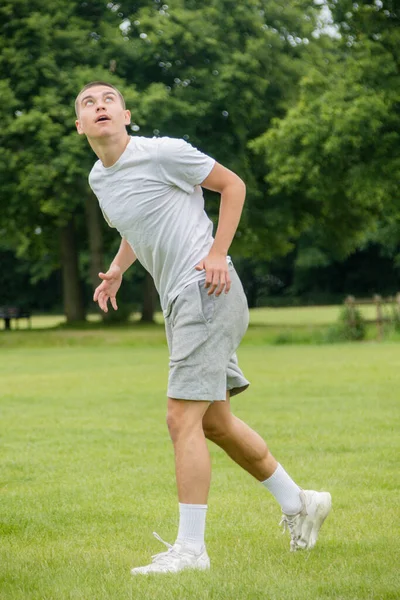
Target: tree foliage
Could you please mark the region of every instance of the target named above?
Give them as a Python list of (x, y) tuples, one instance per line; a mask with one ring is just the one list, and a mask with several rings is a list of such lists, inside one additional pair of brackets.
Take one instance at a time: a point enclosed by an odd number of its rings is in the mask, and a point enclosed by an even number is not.
[[(386, 0), (353, 3), (349, 0), (328, 1), (341, 38), (314, 37), (318, 8), (306, 0), (249, 0), (245, 3), (229, 0), (175, 0), (168, 5), (158, 0), (124, 0), (120, 2), (65, 0), (3, 0), (0, 7), (0, 117), (3, 125), (0, 131), (0, 230), (3, 244), (31, 260), (31, 276), (47, 278), (60, 262), (59, 231), (72, 221), (78, 234), (81, 275), (88, 271), (89, 256), (86, 230), (88, 189), (87, 176), (95, 158), (86, 141), (75, 134), (73, 102), (78, 91), (88, 80), (105, 79), (120, 87), (132, 112), (133, 135), (183, 137), (241, 175), (247, 184), (247, 203), (233, 252), (247, 257), (257, 274), (256, 260), (268, 261), (297, 247), (297, 264), (304, 269), (343, 257), (368, 238), (382, 244), (392, 256), (398, 251), (400, 235), (400, 211), (397, 187), (399, 176), (399, 67), (400, 37), (398, 2)], [(207, 194), (207, 208), (215, 218), (218, 212), (217, 198)], [(113, 251), (117, 242), (105, 226), (102, 232)]]
[(313, 246), (333, 257), (343, 257), (352, 251), (384, 221), (397, 220), (400, 212), (398, 185), (400, 174), (400, 89), (399, 58), (400, 40), (399, 15), (393, 8), (394, 3), (353, 3), (338, 1), (331, 5), (334, 17), (339, 21), (339, 29), (342, 37), (332, 50), (323, 54), (320, 59), (301, 81), (299, 100), (282, 119), (275, 119), (271, 128), (253, 144), (254, 150), (265, 158), (268, 169), (267, 181), (276, 203), (287, 205), (288, 231), (291, 226), (294, 238), (306, 233), (309, 241), (304, 244), (309, 249)]
[[(139, 134), (184, 137), (240, 174), (248, 182), (248, 212), (241, 231), (248, 252), (252, 253), (252, 219), (265, 213), (256, 206), (264, 194), (248, 146), (248, 141), (262, 133), (274, 115), (281, 114), (295, 95), (296, 83), (304, 69), (302, 57), (312, 30), (314, 9), (305, 0), (295, 0), (283, 6), (279, 1), (251, 0), (244, 4), (228, 0), (210, 0), (203, 2), (177, 0), (169, 7), (159, 2), (105, 2), (4, 0), (0, 8), (0, 64), (3, 77), (0, 90), (3, 100), (0, 111), (3, 126), (0, 135), (1, 216), (0, 226), (4, 239), (23, 256), (29, 256), (34, 261), (36, 277), (46, 277), (59, 263), (59, 242), (55, 233), (73, 219), (79, 233), (81, 252), (85, 250), (84, 199), (88, 193), (87, 176), (94, 158), (85, 141), (77, 136), (74, 126), (73, 102), (78, 91), (88, 80), (106, 79), (120, 87), (133, 114), (133, 131)], [(216, 201), (210, 204), (212, 214), (217, 215)], [(263, 253), (266, 249), (259, 242), (258, 250)]]
[(106, 69), (99, 66), (98, 56), (101, 46), (92, 29), (97, 22), (101, 28), (102, 16), (108, 12), (104, 4), (101, 15), (99, 8), (103, 3), (92, 3), (94, 9), (89, 15), (79, 2), (67, 2), (60, 0), (51, 3), (18, 1), (3, 1), (0, 10), (1, 33), (0, 40), (0, 64), (4, 78), (1, 83), (1, 96), (5, 99), (0, 108), (0, 115), (3, 125), (0, 135), (0, 165), (2, 217), (1, 224), (4, 232), (21, 253), (33, 253), (37, 258), (49, 251), (56, 254), (54, 230), (68, 221), (72, 214), (82, 212), (82, 196), (87, 193), (87, 176), (93, 157), (75, 133), (73, 103), (77, 92), (96, 67), (102, 77), (111, 76)]

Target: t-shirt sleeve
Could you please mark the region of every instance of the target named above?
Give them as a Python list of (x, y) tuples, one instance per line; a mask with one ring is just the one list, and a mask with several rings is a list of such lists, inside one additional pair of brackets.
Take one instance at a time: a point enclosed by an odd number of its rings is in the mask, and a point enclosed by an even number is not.
[(101, 205), (100, 199), (98, 194), (96, 192), (94, 183), (93, 178), (93, 174), (94, 168), (93, 168), (89, 175), (88, 181), (91, 189), (98, 201), (103, 217), (108, 225), (109, 227), (114, 228), (114, 227), (107, 216)]
[(199, 185), (207, 178), (215, 164), (215, 160), (209, 156), (203, 153), (184, 140), (165, 137), (159, 139), (157, 158), (160, 171), (164, 181), (171, 185), (176, 186), (188, 193), (192, 193), (195, 186)]

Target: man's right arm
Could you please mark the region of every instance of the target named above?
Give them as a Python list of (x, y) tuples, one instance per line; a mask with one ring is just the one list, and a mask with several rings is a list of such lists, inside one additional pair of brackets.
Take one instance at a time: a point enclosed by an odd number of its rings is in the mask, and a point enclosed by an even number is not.
[(137, 258), (132, 248), (126, 239), (122, 238), (119, 250), (118, 251), (110, 266), (110, 268), (114, 266), (118, 266), (121, 271), (121, 275), (135, 262)]
[(94, 293), (93, 300), (98, 303), (100, 308), (107, 313), (108, 311), (108, 301), (110, 300), (112, 307), (117, 310), (116, 296), (122, 281), (123, 274), (133, 263), (136, 259), (136, 256), (133, 250), (125, 238), (122, 238), (119, 250), (106, 273), (99, 273), (99, 276), (102, 282), (96, 289)]

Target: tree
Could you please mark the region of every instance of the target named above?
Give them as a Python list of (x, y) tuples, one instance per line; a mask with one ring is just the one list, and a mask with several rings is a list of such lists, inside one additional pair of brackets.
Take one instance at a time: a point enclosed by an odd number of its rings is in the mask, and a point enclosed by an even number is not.
[[(313, 242), (304, 244), (307, 253), (314, 252), (314, 260), (321, 261), (345, 257), (378, 230), (382, 223), (398, 223), (400, 208), (398, 185), (400, 174), (400, 115), (398, 109), (400, 98), (399, 56), (400, 40), (399, 15), (394, 2), (353, 3), (338, 0), (330, 5), (342, 36), (320, 59), (301, 81), (299, 100), (283, 118), (274, 120), (271, 129), (264, 133), (252, 146), (259, 156), (263, 156), (268, 170), (266, 181), (271, 193), (271, 203), (281, 208), (279, 226), (285, 227), (292, 240), (306, 235)], [(281, 219), (286, 214), (286, 223)]]
[[(69, 321), (83, 319), (85, 313), (77, 255), (82, 244), (76, 245), (74, 241), (84, 222), (84, 207), (86, 203), (89, 236), (97, 264), (101, 263), (101, 230), (87, 183), (87, 175), (93, 162), (91, 154), (75, 132), (73, 104), (77, 92), (87, 80), (95, 77), (112, 78), (105, 64), (101, 45), (108, 46), (105, 37), (108, 24), (113, 23), (117, 30), (119, 17), (104, 4), (58, 1), (50, 3), (6, 0), (0, 7), (0, 62), (4, 78), (1, 83), (2, 104), (0, 110), (3, 125), (0, 135), (1, 219), (0, 223), (5, 236), (20, 255), (29, 255), (39, 265), (45, 263), (44, 278), (61, 263), (63, 271), (65, 312)], [(51, 261), (42, 261), (50, 255)], [(36, 277), (41, 276), (36, 267)]]
[[(29, 254), (46, 276), (65, 257), (73, 253), (72, 233), (77, 234), (79, 252), (86, 246), (82, 242), (86, 210), (92, 247), (97, 263), (101, 263), (101, 233), (93, 215), (86, 177), (92, 163), (92, 156), (85, 143), (74, 133), (72, 104), (78, 89), (89, 80), (106, 79), (116, 84), (126, 96), (128, 106), (133, 107), (133, 130), (148, 135), (171, 135), (187, 139), (237, 172), (245, 179), (248, 189), (247, 208), (236, 241), (236, 251), (264, 257), (287, 247), (286, 232), (275, 229), (276, 209), (265, 207), (264, 163), (248, 148), (249, 141), (261, 134), (274, 116), (281, 115), (295, 101), (297, 83), (313, 53), (311, 33), (314, 27), (315, 8), (304, 0), (289, 2), (284, 7), (277, 1), (251, 0), (244, 5), (230, 0), (178, 0), (170, 9), (158, 2), (97, 3), (60, 0), (51, 3), (4, 0), (0, 9), (0, 62), (4, 75), (1, 91), (6, 100), (0, 108), (3, 127), (0, 133), (0, 174), (3, 182), (1, 202), (4, 207), (0, 225), (10, 243), (22, 255)], [(79, 298), (78, 270), (75, 266), (64, 279), (65, 285), (75, 288), (69, 297)], [(70, 239), (69, 251), (60, 253), (60, 243), (54, 234), (65, 230), (64, 243)], [(217, 203), (211, 197), (211, 214), (217, 216)], [(71, 309), (71, 314), (83, 314), (80, 310)]]

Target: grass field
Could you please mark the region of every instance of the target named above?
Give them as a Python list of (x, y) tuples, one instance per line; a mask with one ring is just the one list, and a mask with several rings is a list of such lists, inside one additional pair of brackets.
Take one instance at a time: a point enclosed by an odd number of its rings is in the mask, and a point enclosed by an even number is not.
[[(167, 374), (167, 351), (161, 327), (121, 330), (43, 332), (43, 339), (35, 332), (10, 332), (1, 338), (15, 341), (0, 348), (0, 423), (1, 445), (0, 524), (0, 600), (209, 600), (308, 600), (312, 599), (391, 600), (399, 598), (398, 539), (400, 344), (377, 343), (312, 346), (274, 346), (262, 344), (261, 328), (251, 328), (239, 353), (240, 363), (252, 383), (250, 390), (232, 401), (235, 412), (268, 440), (272, 451), (303, 488), (331, 490), (334, 510), (323, 528), (316, 548), (311, 553), (289, 553), (289, 539), (279, 531), (280, 510), (271, 496), (212, 445), (213, 479), (209, 502), (206, 539), (212, 563), (211, 572), (131, 578), (130, 567), (143, 564), (163, 548), (151, 535), (155, 530), (167, 541), (174, 542), (178, 519), (171, 446), (165, 424), (165, 386)], [(70, 341), (60, 343), (62, 332)]]
[[(339, 315), (342, 306), (338, 305), (330, 306), (295, 307), (279, 308), (258, 308), (251, 311), (252, 319), (252, 323), (256, 325), (291, 326), (312, 325), (329, 325), (336, 321)], [(50, 328), (65, 323), (65, 318), (60, 315), (34, 315), (32, 318), (32, 327), (36, 329)], [(376, 309), (374, 305), (367, 305), (360, 307), (361, 312), (366, 319), (372, 319), (376, 318)], [(99, 321), (99, 315), (90, 315), (89, 319), (91, 323), (95, 323)], [(162, 324), (162, 316), (159, 312), (156, 316), (156, 321)], [(132, 315), (132, 321), (137, 321), (140, 316), (136, 313)]]
[[(140, 323), (138, 314), (133, 315), (128, 325), (103, 325), (98, 315), (89, 315), (87, 322), (77, 327), (66, 326), (64, 317), (59, 315), (32, 316), (32, 329), (28, 329), (25, 322), (21, 323), (18, 330), (14, 329), (9, 332), (0, 332), (0, 348), (80, 346), (134, 346), (144, 343), (148, 345), (158, 345), (164, 343), (164, 331), (162, 313), (156, 313), (156, 325), (144, 325)], [(243, 344), (323, 344), (337, 341), (330, 333), (330, 328), (336, 325), (342, 306), (318, 306), (314, 307), (264, 308), (250, 310), (250, 329), (244, 340)], [(362, 316), (371, 323), (367, 324), (366, 341), (376, 341), (378, 332), (376, 325), (372, 322), (376, 317), (376, 308), (370, 305), (361, 307)], [(389, 324), (385, 324), (384, 338), (389, 342), (400, 341), (400, 331), (395, 331)]]

